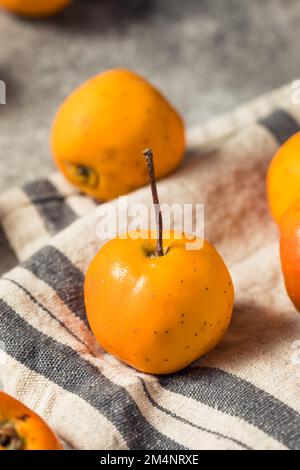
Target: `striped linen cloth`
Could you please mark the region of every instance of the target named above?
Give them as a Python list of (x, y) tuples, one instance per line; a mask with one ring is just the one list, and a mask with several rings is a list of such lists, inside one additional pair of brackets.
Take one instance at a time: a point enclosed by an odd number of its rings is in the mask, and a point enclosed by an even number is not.
[[(139, 373), (105, 353), (95, 341), (88, 327), (83, 302), (83, 280), (88, 264), (102, 243), (96, 236), (96, 202), (79, 194), (57, 174), (9, 192), (0, 197), (1, 241), (0, 261), (14, 268), (4, 274), (0, 281), (0, 345), (3, 351), (0, 358), (0, 379), (5, 390), (24, 402), (45, 418), (70, 448), (81, 449), (300, 449), (300, 367), (294, 359), (296, 341), (300, 341), (300, 316), (296, 313), (285, 292), (280, 271), (277, 230), (268, 213), (265, 190), (265, 177), (268, 163), (281, 143), (300, 129), (300, 106), (291, 105), (290, 84), (188, 133), (189, 149), (186, 160), (179, 170), (157, 184), (161, 201), (168, 203), (205, 203), (205, 236), (223, 255), (234, 280), (236, 295), (233, 319), (227, 335), (216, 349), (180, 373), (159, 377)], [(141, 202), (150, 204), (150, 188), (142, 188), (128, 195), (129, 203)]]

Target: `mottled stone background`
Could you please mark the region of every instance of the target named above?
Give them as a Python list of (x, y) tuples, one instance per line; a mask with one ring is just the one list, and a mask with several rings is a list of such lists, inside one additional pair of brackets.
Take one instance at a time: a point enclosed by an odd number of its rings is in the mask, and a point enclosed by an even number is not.
[(0, 190), (46, 174), (53, 169), (48, 144), (49, 129), (55, 110), (65, 96), (75, 87), (92, 75), (109, 67), (122, 66), (131, 68), (145, 75), (164, 92), (184, 116), (188, 125), (201, 122), (218, 113), (232, 108), (237, 104), (300, 76), (300, 5), (298, 0), (77, 0), (73, 6), (54, 19), (35, 22), (18, 18), (0, 11), (0, 79), (5, 80), (8, 87), (7, 105), (0, 107)]

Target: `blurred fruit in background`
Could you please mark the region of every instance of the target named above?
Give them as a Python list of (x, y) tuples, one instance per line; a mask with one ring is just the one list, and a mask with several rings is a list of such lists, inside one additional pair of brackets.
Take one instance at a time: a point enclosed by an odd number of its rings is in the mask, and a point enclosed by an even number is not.
[(56, 164), (65, 176), (69, 180), (82, 191), (100, 200), (108, 200), (129, 192), (148, 183), (148, 174), (141, 153), (144, 148), (149, 146), (153, 149), (157, 177), (161, 178), (174, 170), (181, 162), (185, 149), (185, 137), (183, 121), (177, 112), (159, 92), (148, 81), (131, 71), (124, 69), (113, 69), (100, 74), (90, 79), (72, 93), (61, 106), (54, 120), (51, 138), (52, 151)]
[(300, 131), (290, 138), (279, 150), (273, 159), (269, 167), (267, 178), (267, 191), (270, 210), (273, 217), (277, 223), (280, 223), (282, 216), (289, 208), (293, 202), (300, 198)]
[(0, 0), (0, 6), (4, 7), (13, 12), (22, 15), (32, 17), (40, 17), (53, 15), (71, 3), (71, 0)]
[(290, 297), (298, 311), (300, 311), (300, 199), (299, 199), (291, 205), (291, 206), (281, 219), (280, 228), (280, 250), (282, 269), (284, 276), (286, 288)]
[(44, 421), (36, 414), (19, 401), (5, 393), (0, 391), (0, 451), (4, 450), (58, 450), (62, 449), (57, 437)]

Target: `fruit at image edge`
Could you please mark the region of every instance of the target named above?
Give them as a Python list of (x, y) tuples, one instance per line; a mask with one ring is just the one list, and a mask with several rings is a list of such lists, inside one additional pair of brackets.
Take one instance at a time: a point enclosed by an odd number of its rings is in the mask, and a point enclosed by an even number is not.
[(300, 199), (291, 205), (291, 206), (281, 219), (280, 228), (280, 252), (282, 269), (284, 277), (286, 288), (289, 296), (298, 311), (300, 312)]
[(44, 17), (53, 15), (71, 4), (71, 0), (0, 0), (0, 6), (1, 6), (15, 13), (26, 16), (31, 17)]
[[(192, 243), (185, 235), (162, 230), (162, 216), (156, 232), (128, 232), (127, 237), (112, 239), (101, 248), (92, 261), (85, 275), (84, 294), (87, 317), (92, 331), (100, 345), (107, 351), (122, 361), (142, 372), (156, 374), (165, 374), (179, 371), (214, 348), (219, 342), (228, 328), (233, 311), (234, 293), (231, 277), (223, 260), (214, 247), (204, 240), (198, 240), (200, 246), (195, 250), (187, 249), (186, 243)], [(158, 204), (154, 175), (151, 183), (154, 203)], [(147, 149), (148, 158), (152, 156)], [(153, 168), (148, 171), (153, 174)]]
[(267, 192), (270, 211), (275, 221), (279, 224), (283, 215), (296, 200), (300, 198), (300, 132), (298, 132), (285, 142), (275, 155), (269, 166), (267, 177)]
[(46, 423), (39, 416), (16, 399), (1, 391), (0, 392), (0, 450), (61, 450), (62, 447), (58, 439)]
[(162, 178), (176, 169), (183, 159), (185, 148), (185, 133), (183, 121), (177, 112), (155, 87), (143, 78), (135, 73), (125, 69), (113, 69), (104, 72), (90, 79), (73, 92), (60, 107), (54, 120), (51, 136), (52, 154), (58, 167), (68, 180), (84, 192), (99, 200), (106, 201), (127, 193), (148, 183), (148, 174), (141, 153), (144, 148), (150, 146), (153, 150), (157, 178)]

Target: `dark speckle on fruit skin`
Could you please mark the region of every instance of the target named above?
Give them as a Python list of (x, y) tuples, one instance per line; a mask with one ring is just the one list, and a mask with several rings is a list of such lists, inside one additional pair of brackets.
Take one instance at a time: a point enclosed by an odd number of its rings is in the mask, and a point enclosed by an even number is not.
[(25, 421), (23, 422), (27, 421), (30, 417), (28, 414), (24, 414), (16, 418), (19, 420), (22, 421)]
[(155, 336), (157, 333), (157, 331), (154, 331)]
[(168, 359), (163, 360), (166, 362), (168, 362)]
[(195, 333), (194, 336), (198, 336), (198, 333)]
[(165, 334), (168, 334), (170, 332), (167, 330), (165, 330)]

